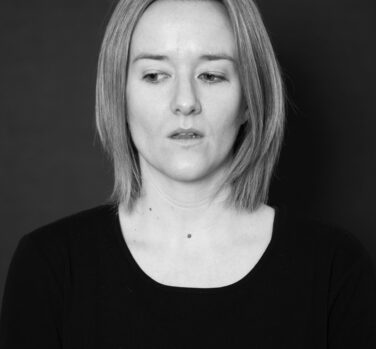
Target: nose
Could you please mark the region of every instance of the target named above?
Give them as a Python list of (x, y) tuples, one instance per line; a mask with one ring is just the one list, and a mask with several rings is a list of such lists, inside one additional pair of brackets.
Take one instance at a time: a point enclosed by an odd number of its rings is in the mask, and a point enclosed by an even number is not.
[(174, 96), (171, 107), (174, 114), (178, 115), (179, 114), (186, 116), (195, 115), (201, 112), (201, 105), (194, 84), (189, 77), (185, 77), (187, 78), (182, 78), (178, 80), (176, 84), (176, 88)]

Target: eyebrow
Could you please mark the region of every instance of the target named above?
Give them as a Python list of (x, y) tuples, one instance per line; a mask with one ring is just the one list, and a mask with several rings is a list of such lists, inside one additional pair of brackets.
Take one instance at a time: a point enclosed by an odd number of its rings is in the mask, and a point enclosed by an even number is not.
[[(223, 53), (218, 53), (216, 54), (205, 54), (200, 56), (199, 59), (201, 61), (206, 60), (208, 61), (225, 60), (231, 61), (232, 63), (236, 64), (236, 60), (231, 56), (227, 54)], [(133, 64), (137, 61), (144, 59), (148, 59), (162, 61), (168, 61), (169, 59), (167, 56), (163, 55), (144, 53), (139, 53), (132, 61)]]

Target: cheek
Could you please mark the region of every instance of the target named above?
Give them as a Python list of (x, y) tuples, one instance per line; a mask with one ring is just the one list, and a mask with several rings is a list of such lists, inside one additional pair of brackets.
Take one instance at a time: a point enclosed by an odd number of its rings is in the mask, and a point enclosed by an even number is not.
[[(127, 110), (128, 124), (131, 132), (132, 138), (136, 146), (142, 143), (151, 138), (153, 138), (157, 131), (155, 130), (158, 128), (155, 108), (153, 108), (153, 104), (146, 102), (146, 100), (136, 93), (131, 94), (127, 94)], [(134, 94), (138, 95), (135, 98)]]
[(128, 122), (133, 137), (143, 136), (155, 138), (158, 134), (161, 135), (165, 130), (163, 127), (163, 123), (161, 119), (166, 115), (166, 102), (164, 97), (159, 93), (150, 87), (148, 88), (135, 79), (137, 78), (131, 76), (128, 83), (126, 91)]
[(132, 139), (138, 151), (142, 153), (149, 152), (153, 149), (152, 144), (155, 144), (155, 140), (157, 136), (155, 128), (152, 124), (147, 117), (147, 115), (143, 114), (133, 113), (130, 117), (129, 127)]
[(241, 101), (240, 96), (236, 94), (231, 96), (224, 96), (221, 103), (217, 103), (213, 105), (214, 110), (213, 117), (212, 128), (213, 126), (213, 132), (218, 138), (226, 143), (234, 141), (237, 134), (242, 121), (240, 113), (242, 112), (241, 107)]

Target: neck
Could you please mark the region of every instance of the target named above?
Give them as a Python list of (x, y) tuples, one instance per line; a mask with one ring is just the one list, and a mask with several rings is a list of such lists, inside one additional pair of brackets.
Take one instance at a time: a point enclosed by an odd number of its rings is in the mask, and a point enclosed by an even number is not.
[(219, 230), (228, 220), (230, 212), (226, 204), (226, 200), (230, 192), (229, 188), (225, 188), (219, 193), (216, 192), (220, 184), (223, 177), (218, 176), (209, 180), (205, 180), (194, 182), (187, 182), (175, 181), (166, 177), (151, 167), (144, 164), (141, 166), (142, 178), (142, 194), (136, 203), (134, 210), (143, 222), (143, 226), (147, 225), (147, 229), (145, 230), (164, 233), (162, 239), (167, 240), (173, 243), (191, 238), (197, 241), (198, 237), (202, 242), (208, 242), (218, 236), (215, 236)]

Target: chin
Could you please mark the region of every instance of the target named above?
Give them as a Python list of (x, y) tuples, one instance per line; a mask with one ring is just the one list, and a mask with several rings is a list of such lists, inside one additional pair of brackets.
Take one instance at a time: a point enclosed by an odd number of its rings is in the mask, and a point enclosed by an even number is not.
[(183, 182), (197, 182), (209, 177), (213, 171), (208, 164), (198, 163), (189, 163), (179, 164), (175, 163), (174, 166), (170, 166), (164, 170), (165, 175), (172, 179), (176, 181)]

